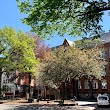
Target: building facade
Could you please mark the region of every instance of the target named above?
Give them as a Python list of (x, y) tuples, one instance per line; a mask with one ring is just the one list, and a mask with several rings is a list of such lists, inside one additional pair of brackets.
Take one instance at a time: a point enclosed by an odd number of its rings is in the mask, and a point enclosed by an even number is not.
[[(73, 98), (73, 96), (77, 96), (79, 98), (96, 98), (98, 94), (105, 93), (110, 94), (110, 32), (109, 32), (101, 35), (101, 40), (103, 41), (104, 45), (105, 51), (103, 51), (101, 55), (101, 59), (106, 61), (107, 63), (107, 64), (103, 69), (102, 76), (103, 76), (101, 80), (100, 80), (93, 78), (89, 79), (85, 77), (78, 79), (72, 79), (68, 82), (62, 83), (62, 87), (60, 89), (61, 91), (65, 90), (66, 92), (65, 98), (68, 99)], [(13, 92), (14, 95), (19, 95), (20, 92), (20, 96), (26, 96), (26, 92), (29, 86), (29, 85), (34, 89), (34, 95), (38, 97), (39, 96), (41, 96), (43, 98), (54, 99), (58, 99), (60, 94), (61, 93), (57, 90), (43, 86), (42, 87), (36, 84), (35, 80), (36, 79), (32, 78), (31, 83), (29, 80), (29, 74), (22, 75), (24, 74), (19, 75), (19, 71), (18, 73), (16, 73), (18, 77), (16, 77), (16, 81), (14, 82), (10, 82), (8, 81), (8, 77), (6, 77), (5, 72), (2, 76), (1, 85), (3, 89), (4, 84), (5, 85), (7, 85), (9, 87), (6, 92)], [(66, 38), (62, 44), (63, 45), (57, 46), (58, 49), (60, 46), (64, 46), (66, 49), (68, 46), (75, 45), (75, 43), (67, 39)], [(52, 49), (56, 48), (56, 47), (52, 48)], [(12, 89), (9, 89), (10, 88)]]
[(13, 80), (12, 82), (10, 79), (13, 75), (14, 73), (13, 71), (10, 76), (6, 76), (8, 75), (4, 72), (1, 76), (1, 92), (3, 96), (5, 93), (5, 97), (10, 97), (8, 98), (13, 97), (15, 96), (16, 87)]
[[(64, 97), (67, 98), (72, 98), (73, 96), (77, 96), (79, 98), (92, 98), (92, 99), (97, 97), (98, 94), (102, 94), (105, 93), (110, 94), (110, 32), (106, 33), (105, 33), (101, 35), (100, 39), (103, 41), (104, 45), (104, 51), (102, 52), (100, 58), (101, 56), (101, 59), (106, 61), (107, 63), (107, 64), (103, 69), (102, 75), (102, 79), (100, 80), (93, 78), (89, 79), (85, 77), (78, 79), (71, 79), (71, 81), (70, 82), (66, 82), (63, 87), (63, 91), (65, 89), (67, 94), (68, 95)], [(74, 43), (66, 39), (65, 39), (62, 45), (65, 47), (69, 46), (74, 45)]]
[(16, 73), (16, 79), (15, 84), (16, 86), (15, 95), (21, 97), (27, 97), (28, 93), (32, 93), (33, 95), (35, 84), (35, 78), (33, 76), (32, 77), (30, 73), (23, 73), (25, 74), (21, 73), (17, 72), (19, 73)]

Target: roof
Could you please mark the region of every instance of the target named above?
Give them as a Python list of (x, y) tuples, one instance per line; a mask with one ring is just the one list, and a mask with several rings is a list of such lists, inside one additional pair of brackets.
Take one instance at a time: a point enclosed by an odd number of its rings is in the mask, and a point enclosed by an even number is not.
[[(102, 32), (99, 38), (104, 42), (102, 43), (106, 43), (110, 42), (110, 31), (106, 33), (103, 33), (102, 35)], [(64, 45), (65, 43), (65, 42), (70, 46), (71, 46), (75, 44), (75, 40), (74, 42), (69, 40), (66, 38), (65, 38), (62, 45), (56, 46), (51, 48), (52, 52), (55, 48), (56, 49)], [(90, 38), (84, 38), (87, 39), (90, 40), (88, 39), (93, 39), (93, 37), (88, 37)], [(81, 41), (80, 39), (79, 41)], [(78, 40), (77, 39), (77, 41), (78, 41)]]
[(71, 41), (66, 38), (65, 40), (67, 41), (70, 46), (71, 46), (75, 43)]
[(69, 40), (66, 38), (65, 38), (62, 45), (59, 45), (51, 48), (52, 52), (54, 49), (57, 49), (62, 46), (65, 45), (65, 41), (69, 46), (73, 46), (74, 42)]

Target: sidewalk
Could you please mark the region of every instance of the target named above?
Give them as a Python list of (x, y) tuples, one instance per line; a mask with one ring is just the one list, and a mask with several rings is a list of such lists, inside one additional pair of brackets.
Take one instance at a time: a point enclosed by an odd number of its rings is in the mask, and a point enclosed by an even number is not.
[[(54, 100), (48, 101), (42, 101), (30, 103), (28, 103), (28, 100), (22, 98), (21, 100), (0, 100), (0, 102), (3, 102), (3, 104), (16, 105), (25, 105), (23, 104), (28, 105), (32, 104), (31, 105), (33, 104), (42, 105), (58, 105), (59, 103), (58, 102), (54, 102)], [(64, 104), (76, 104), (70, 100), (66, 100), (65, 99)]]
[[(78, 105), (74, 106), (66, 106), (68, 105), (64, 106), (60, 106), (59, 107), (58, 102), (50, 101), (42, 101), (30, 103), (28, 103), (28, 101), (24, 99), (20, 99), (22, 100), (5, 100), (3, 101), (4, 103), (0, 105), (1, 109), (0, 107), (0, 110), (6, 110), (6, 109), (3, 108), (7, 108), (7, 110), (11, 110), (13, 109), (14, 110), (14, 109), (19, 110), (31, 110), (29, 109), (34, 110), (38, 110), (39, 107), (53, 107), (54, 109), (55, 110), (95, 110), (96, 106), (95, 108), (95, 105), (90, 102), (77, 101), (75, 102), (78, 102)], [(75, 103), (69, 100), (65, 100), (66, 101), (63, 103), (68, 104)]]

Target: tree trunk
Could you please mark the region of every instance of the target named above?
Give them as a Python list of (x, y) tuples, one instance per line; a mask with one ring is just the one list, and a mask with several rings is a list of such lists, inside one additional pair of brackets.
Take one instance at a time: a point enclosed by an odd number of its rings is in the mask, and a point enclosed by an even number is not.
[(64, 103), (65, 95), (65, 83), (62, 83), (62, 90), (60, 91), (60, 95), (61, 101), (62, 99)]
[(90, 99), (93, 99), (93, 89), (92, 80), (90, 80)]
[(28, 89), (29, 97), (30, 99), (30, 94), (31, 84), (30, 86), (31, 82), (31, 75), (29, 73), (29, 88)]
[(47, 92), (46, 94), (47, 89), (46, 91), (46, 87), (45, 85), (44, 94), (44, 100), (46, 100), (46, 96)]
[(28, 92), (28, 102), (32, 102), (33, 101), (32, 98), (31, 93), (30, 95), (31, 89), (31, 74), (29, 74), (29, 79)]
[(77, 98), (79, 98), (79, 94), (78, 87), (78, 79), (76, 79), (75, 82), (75, 89), (76, 93), (75, 93)]

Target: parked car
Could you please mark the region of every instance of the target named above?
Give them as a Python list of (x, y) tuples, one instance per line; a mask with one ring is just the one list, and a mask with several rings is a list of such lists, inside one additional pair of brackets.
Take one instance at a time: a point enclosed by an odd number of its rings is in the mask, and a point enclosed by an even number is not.
[(99, 106), (101, 106), (104, 105), (102, 106), (106, 105), (110, 105), (110, 99), (109, 95), (105, 94), (101, 95), (102, 94), (98, 95), (97, 100), (98, 107)]

